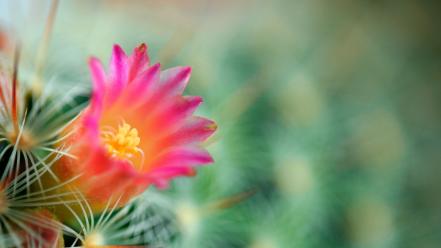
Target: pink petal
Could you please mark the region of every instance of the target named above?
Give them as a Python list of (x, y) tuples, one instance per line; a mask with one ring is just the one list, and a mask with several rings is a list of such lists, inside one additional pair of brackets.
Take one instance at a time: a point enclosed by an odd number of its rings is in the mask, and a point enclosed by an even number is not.
[(166, 170), (167, 167), (188, 167), (197, 164), (199, 165), (214, 162), (211, 156), (205, 149), (198, 147), (174, 147), (163, 152), (160, 156), (156, 158), (155, 162), (153, 164), (151, 172), (158, 172), (162, 170)]
[(146, 97), (146, 101), (143, 105), (148, 107), (150, 111), (154, 111), (162, 107), (170, 101), (169, 97), (175, 97), (176, 95), (180, 95), (185, 88), (189, 80), (191, 73), (191, 67), (176, 67), (171, 69), (161, 72), (159, 84), (154, 85), (153, 89), (148, 92), (150, 93)]
[[(167, 105), (165, 102), (161, 108), (150, 109), (149, 114), (145, 120), (145, 122), (151, 122), (155, 126), (157, 130), (163, 130), (168, 132), (172, 131), (177, 127), (181, 126), (185, 119), (192, 115), (193, 113), (202, 102), (202, 98), (198, 96), (176, 96), (174, 100), (170, 99)], [(157, 136), (161, 135), (160, 131)]]
[(132, 107), (137, 107), (146, 101), (146, 99), (150, 93), (150, 90), (155, 83), (159, 81), (160, 73), (160, 64), (156, 64), (139, 74), (137, 78), (130, 84), (127, 94), (128, 99), (126, 99), (125, 103), (129, 103), (133, 105)]
[(173, 95), (182, 94), (184, 90), (186, 87), (191, 75), (191, 67), (185, 66), (187, 67), (176, 67), (166, 70), (161, 73), (161, 87), (160, 91), (162, 92), (166, 92), (170, 95)]
[(82, 120), (82, 130), (79, 130), (84, 133), (82, 134), (88, 137), (88, 142), (89, 146), (93, 147), (97, 147), (99, 144), (99, 137), (100, 133), (99, 128), (99, 113), (97, 112), (93, 113), (91, 112), (89, 113), (85, 113)]
[(143, 68), (147, 67), (149, 62), (149, 58), (146, 52), (148, 47), (144, 43), (135, 48), (133, 53), (129, 58), (129, 64), (130, 66), (128, 80), (130, 82), (134, 79), (142, 72)]
[(158, 142), (158, 146), (164, 146), (186, 144), (190, 144), (196, 142), (203, 142), (216, 131), (217, 127), (216, 123), (208, 119), (200, 117), (193, 117), (187, 121), (184, 126), (180, 127), (177, 131)]
[(91, 104), (95, 107), (101, 108), (105, 92), (105, 86), (106, 76), (102, 65), (100, 61), (96, 58), (93, 57), (89, 59), (89, 68), (91, 72), (92, 81), (93, 85), (93, 89), (91, 99)]
[(113, 50), (112, 56), (110, 64), (110, 78), (109, 93), (109, 97), (108, 101), (111, 102), (115, 101), (122, 91), (127, 83), (128, 71), (128, 60), (126, 55), (122, 49), (119, 45), (114, 45)]

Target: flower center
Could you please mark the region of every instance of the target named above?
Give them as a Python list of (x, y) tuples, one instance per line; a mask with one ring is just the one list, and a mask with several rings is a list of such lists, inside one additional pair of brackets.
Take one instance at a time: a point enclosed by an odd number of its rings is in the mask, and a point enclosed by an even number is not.
[(107, 151), (111, 156), (121, 159), (128, 160), (132, 159), (135, 155), (139, 154), (143, 155), (142, 151), (138, 146), (140, 143), (140, 138), (138, 134), (138, 130), (132, 127), (127, 123), (123, 121), (118, 127), (118, 129), (114, 129), (113, 127), (105, 127), (101, 132), (101, 136)]

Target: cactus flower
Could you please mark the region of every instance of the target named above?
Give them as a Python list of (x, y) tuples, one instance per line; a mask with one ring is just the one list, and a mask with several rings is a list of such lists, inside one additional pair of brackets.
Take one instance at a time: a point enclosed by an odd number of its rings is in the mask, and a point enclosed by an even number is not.
[(216, 124), (212, 121), (192, 114), (202, 102), (202, 98), (197, 96), (183, 96), (182, 94), (189, 80), (191, 72), (191, 67), (177, 67), (160, 72), (160, 64), (150, 65), (146, 45), (143, 44), (135, 48), (132, 55), (127, 56), (119, 45), (114, 46), (109, 68), (107, 73), (98, 59), (92, 57), (89, 62), (93, 85), (93, 89), (90, 104), (75, 123), (70, 128), (74, 133), (66, 142), (71, 145), (70, 156), (64, 157), (56, 166), (55, 170), (59, 177), (65, 180), (77, 175), (82, 175), (71, 184), (85, 195), (92, 206), (102, 205), (111, 199), (118, 200), (121, 205), (145, 190), (148, 186), (153, 184), (160, 188), (166, 187), (171, 179), (180, 176), (195, 176), (195, 166), (211, 163), (213, 159), (201, 144), (216, 130)]

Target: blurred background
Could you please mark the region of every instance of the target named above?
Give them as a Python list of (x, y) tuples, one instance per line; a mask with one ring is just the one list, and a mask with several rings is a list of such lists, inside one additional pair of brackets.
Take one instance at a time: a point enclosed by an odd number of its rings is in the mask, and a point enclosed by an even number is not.
[[(441, 62), (440, 3), (436, 1), (275, 0), (271, 1), (256, 0), (216, 1), (205, 0), (131, 1), (116, 0), (86, 1), (60, 0), (49, 44), (43, 79), (55, 82), (58, 89), (77, 87), (91, 88), (86, 62), (90, 54), (108, 61), (113, 43), (120, 43), (128, 52), (142, 42), (148, 43), (151, 60), (167, 68), (179, 65), (191, 65), (194, 71), (186, 94), (203, 96), (204, 103), (198, 113), (217, 121), (220, 129), (207, 144), (215, 159), (215, 164), (200, 169), (197, 177), (177, 179), (167, 191), (151, 190), (167, 200), (176, 219), (176, 247), (238, 247), (261, 248), (320, 247), (408, 247), (441, 248)], [(0, 0), (0, 27), (19, 38), (23, 50), (22, 71), (24, 78), (34, 70), (36, 53), (41, 43), (49, 10), (50, 1)], [(7, 48), (8, 40), (0, 35), (0, 45)]]

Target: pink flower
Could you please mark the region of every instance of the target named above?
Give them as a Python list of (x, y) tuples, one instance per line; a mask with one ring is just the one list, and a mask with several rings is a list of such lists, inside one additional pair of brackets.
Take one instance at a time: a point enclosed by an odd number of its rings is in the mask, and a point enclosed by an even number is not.
[(182, 96), (191, 74), (191, 67), (177, 67), (160, 72), (160, 64), (149, 65), (149, 59), (146, 53), (147, 46), (143, 44), (134, 49), (133, 55), (127, 56), (119, 45), (114, 46), (108, 74), (106, 73), (98, 59), (90, 58), (89, 65), (92, 74), (93, 90), (90, 104), (81, 117), (73, 126), (76, 132), (68, 141), (72, 146), (71, 154), (77, 159), (65, 158), (56, 166), (56, 171), (61, 178), (67, 179), (79, 174), (83, 175), (74, 182), (75, 186), (86, 195), (93, 204), (103, 204), (111, 197), (122, 197), (120, 204), (124, 203), (143, 191), (151, 184), (161, 188), (166, 187), (171, 179), (180, 176), (194, 176), (196, 166), (213, 162), (212, 156), (203, 148), (203, 143), (216, 129), (216, 124), (212, 121), (192, 114), (202, 102), (202, 98), (197, 96)]

